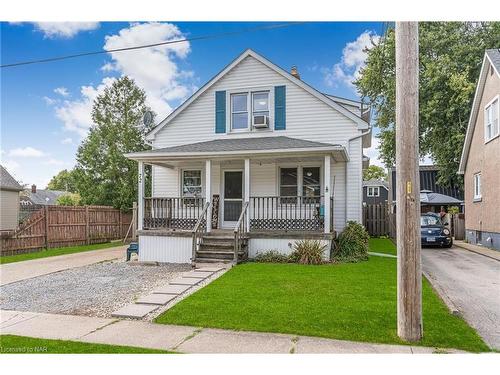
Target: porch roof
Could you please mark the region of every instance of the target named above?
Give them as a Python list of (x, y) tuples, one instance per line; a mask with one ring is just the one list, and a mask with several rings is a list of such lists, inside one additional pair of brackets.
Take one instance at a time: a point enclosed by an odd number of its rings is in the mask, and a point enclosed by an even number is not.
[(324, 154), (331, 153), (336, 161), (347, 161), (348, 157), (346, 149), (340, 145), (311, 141), (283, 136), (274, 136), (270, 137), (261, 137), (241, 138), (219, 139), (176, 146), (126, 154), (125, 156), (133, 160), (150, 161), (161, 159), (180, 159), (197, 158), (233, 156), (280, 154), (303, 152), (306, 153), (320, 153)]

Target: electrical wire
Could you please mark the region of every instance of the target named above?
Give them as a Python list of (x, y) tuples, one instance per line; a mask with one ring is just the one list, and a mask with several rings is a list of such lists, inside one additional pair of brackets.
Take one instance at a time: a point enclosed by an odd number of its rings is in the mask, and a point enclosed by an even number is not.
[(290, 23), (267, 25), (241, 30), (215, 34), (202, 35), (202, 36), (165, 41), (143, 45), (119, 48), (106, 50), (92, 51), (68, 55), (59, 56), (41, 59), (24, 61), (0, 65), (0, 68), (8, 68), (20, 66), (51, 62), (69, 59), (102, 54), (128, 51), (149, 48), (165, 45), (187, 42), (221, 38), (245, 33), (283, 28), (306, 23), (304, 22), (290, 22)]

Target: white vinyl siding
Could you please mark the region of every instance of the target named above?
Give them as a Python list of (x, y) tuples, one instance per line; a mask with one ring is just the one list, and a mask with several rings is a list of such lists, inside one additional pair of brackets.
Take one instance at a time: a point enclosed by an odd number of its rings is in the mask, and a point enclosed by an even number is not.
[[(155, 148), (166, 147), (229, 137), (250, 137), (269, 136), (273, 134), (322, 142), (346, 145), (348, 139), (359, 134), (356, 124), (350, 119), (321, 101), (287, 79), (264, 65), (252, 57), (248, 57), (193, 102), (170, 123), (157, 133), (154, 142)], [(270, 131), (249, 132), (221, 134), (215, 133), (215, 91), (224, 90), (229, 94), (245, 88), (251, 91), (260, 90), (264, 87), (272, 87), (286, 84), (286, 129), (278, 132), (272, 131), (274, 125), (272, 119), (270, 125)], [(230, 108), (226, 109), (226, 119), (230, 118)], [(272, 112), (273, 106), (271, 97), (270, 107)]]

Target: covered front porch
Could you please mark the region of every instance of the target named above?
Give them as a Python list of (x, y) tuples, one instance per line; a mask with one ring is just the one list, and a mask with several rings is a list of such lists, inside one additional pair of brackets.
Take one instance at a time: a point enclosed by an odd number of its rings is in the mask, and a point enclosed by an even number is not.
[[(230, 151), (197, 151), (201, 146), (192, 145), (193, 152), (179, 150), (167, 152), (159, 150), (133, 154), (129, 157), (137, 160), (139, 165), (138, 229), (143, 236), (153, 235), (186, 237), (192, 235), (193, 259), (200, 247), (203, 238), (212, 235), (231, 237), (236, 255), (245, 244), (248, 238), (268, 238), (269, 244), (278, 239), (292, 239), (309, 238), (332, 239), (334, 231), (335, 178), (331, 175), (334, 165), (344, 164), (349, 160), (346, 151), (342, 146), (305, 141), (293, 142), (297, 147), (278, 147), (261, 150), (254, 148), (248, 150), (248, 140), (240, 140), (240, 147)], [(152, 196), (145, 196), (144, 168), (147, 164), (152, 166)]]

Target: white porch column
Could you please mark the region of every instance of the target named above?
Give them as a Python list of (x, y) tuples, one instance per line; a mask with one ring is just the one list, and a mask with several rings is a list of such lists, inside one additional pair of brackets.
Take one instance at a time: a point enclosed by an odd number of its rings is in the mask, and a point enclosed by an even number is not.
[(331, 156), (329, 155), (325, 155), (324, 162), (324, 169), (323, 167), (324, 173), (324, 233), (330, 233), (331, 203), (330, 199), (331, 195), (331, 176), (330, 178), (331, 172)]
[[(250, 172), (250, 159), (245, 159), (244, 162), (244, 202), (250, 202), (250, 181), (251, 177)], [(248, 208), (247, 212), (246, 221), (246, 230), (249, 231), (250, 225), (250, 213)]]
[(141, 160), (138, 163), (138, 206), (137, 219), (138, 221), (137, 226), (138, 230), (143, 230), (144, 212), (144, 193), (145, 183), (144, 168), (144, 164)]
[[(212, 185), (211, 177), (212, 173), (212, 161), (210, 160), (206, 160), (205, 165), (205, 196), (206, 202), (210, 203), (211, 204), (212, 199), (212, 195), (211, 191)], [(208, 208), (207, 212), (206, 227), (206, 231), (208, 232), (212, 231), (211, 230), (212, 206), (210, 205)]]

